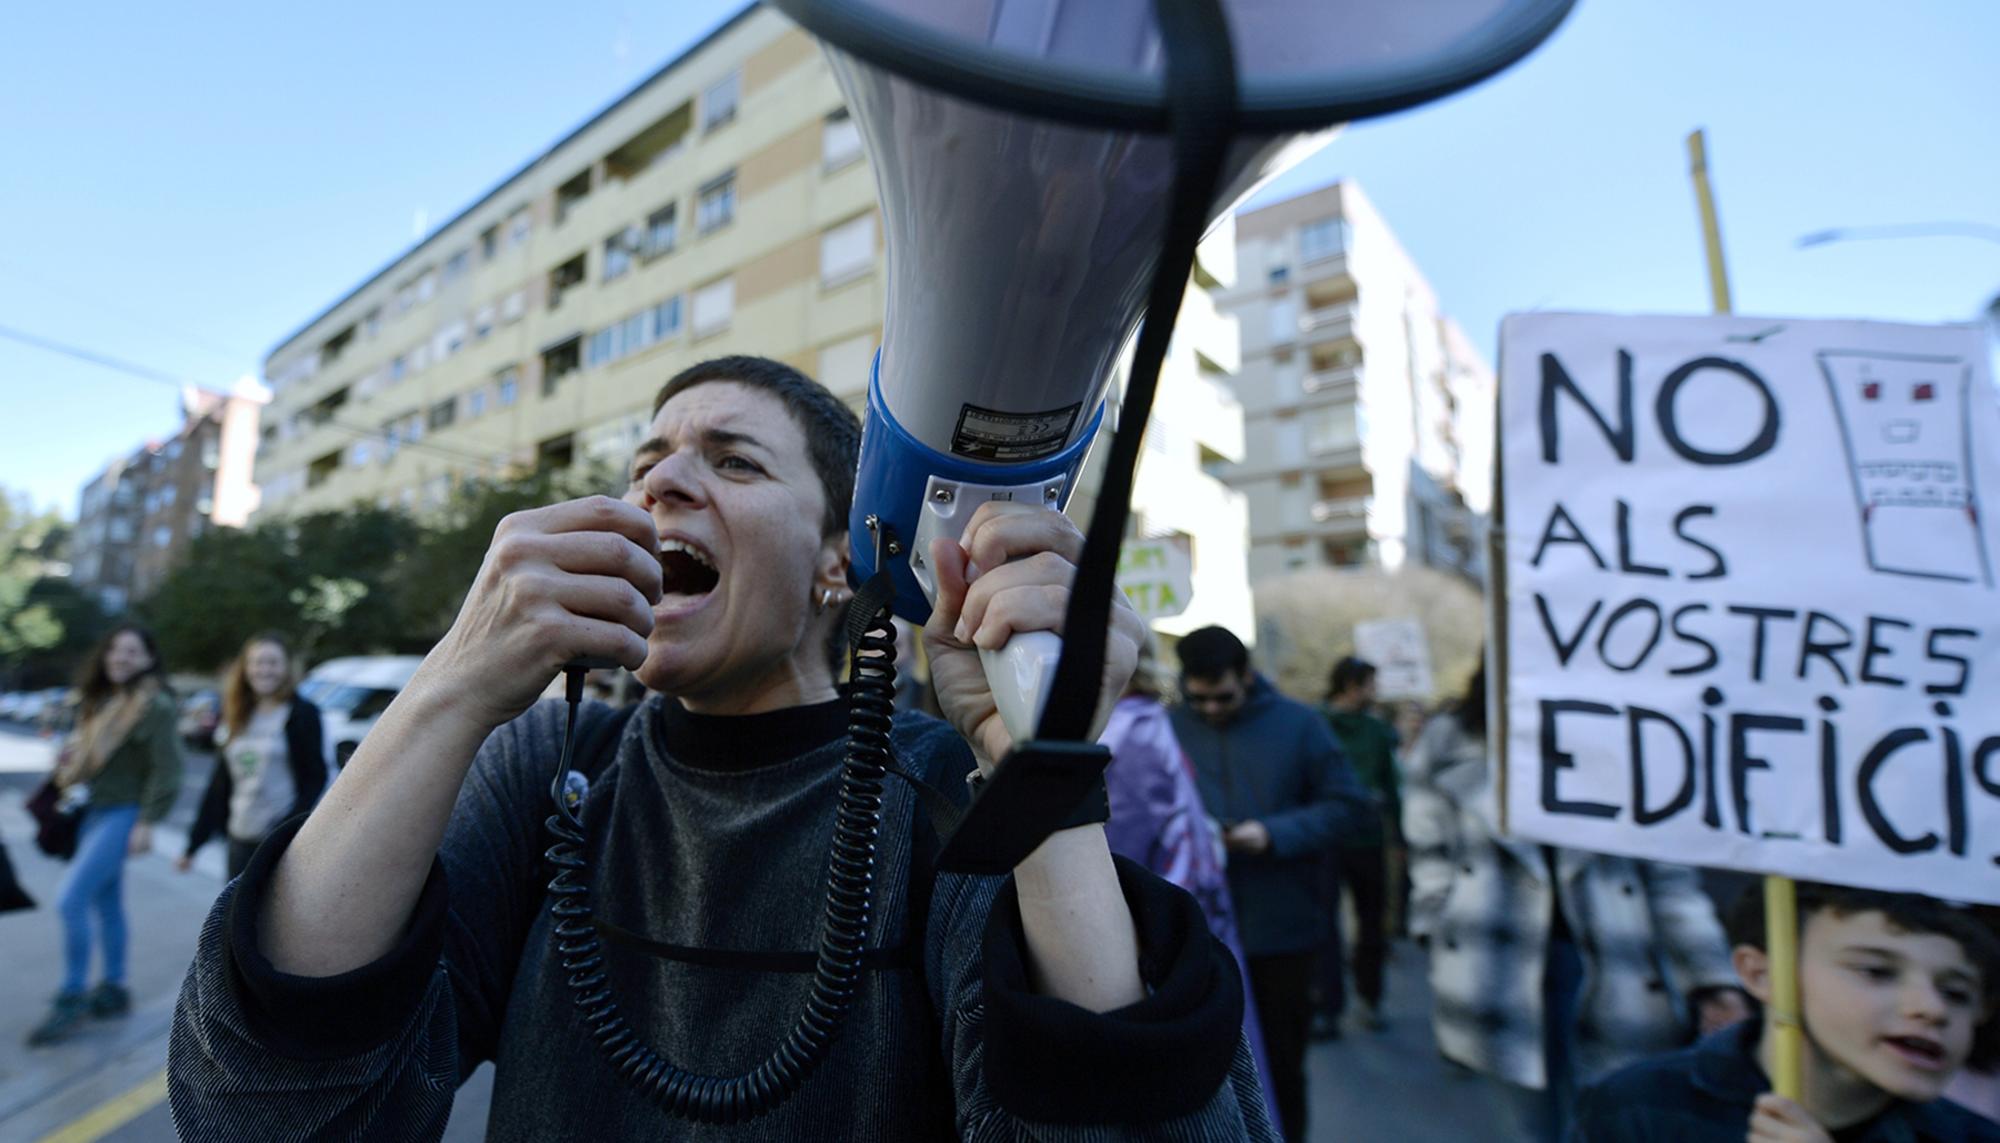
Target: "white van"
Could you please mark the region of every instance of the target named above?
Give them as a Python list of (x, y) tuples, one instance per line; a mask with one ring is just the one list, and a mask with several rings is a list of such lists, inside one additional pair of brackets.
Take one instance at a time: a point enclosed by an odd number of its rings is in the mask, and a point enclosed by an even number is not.
[(299, 693), (319, 708), (330, 774), (339, 771), (358, 746), (363, 736), (410, 679), (423, 659), (419, 656), (370, 656), (330, 659), (316, 666), (299, 685)]

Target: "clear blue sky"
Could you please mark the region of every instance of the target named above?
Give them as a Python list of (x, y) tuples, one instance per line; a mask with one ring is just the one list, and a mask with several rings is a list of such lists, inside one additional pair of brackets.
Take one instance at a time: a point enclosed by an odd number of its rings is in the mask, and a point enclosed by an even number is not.
[[(408, 4), (367, 1), (330, 7), (260, 4), (43, 4), (17, 8), (0, 43), (0, 324), (215, 386), (254, 371), (270, 345), (403, 251), (421, 225), (437, 225), (738, 8), (734, 1)], [(1798, 235), (1832, 226), (1958, 220), (2000, 225), (2000, 89), (1994, 73), (2000, 5), (1978, 0), (1740, 4), (1586, 0), (1542, 52), (1502, 78), (1444, 103), (1353, 129), (1261, 197), (1294, 193), (1342, 176), (1359, 179), (1454, 314), (1490, 356), (1501, 315), (1529, 307), (1700, 313), (1708, 300), (1682, 141), (1692, 127), (1706, 126), (1739, 312), (1966, 321), (2000, 288), (2000, 244), (1956, 237), (1878, 241), (1796, 251)], [(73, 515), (79, 485), (110, 458), (175, 426), (175, 390), (0, 340), (0, 484)]]

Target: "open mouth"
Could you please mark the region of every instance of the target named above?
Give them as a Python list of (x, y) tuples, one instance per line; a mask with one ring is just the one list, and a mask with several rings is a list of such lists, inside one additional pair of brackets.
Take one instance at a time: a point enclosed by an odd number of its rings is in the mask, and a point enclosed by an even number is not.
[(719, 583), (719, 574), (710, 555), (689, 542), (676, 539), (662, 540), (659, 557), (662, 570), (663, 595), (700, 596), (711, 592)]
[(1910, 1064), (1921, 1069), (1934, 1071), (1943, 1069), (1945, 1065), (1945, 1052), (1942, 1043), (1920, 1036), (1893, 1036), (1884, 1038), (1884, 1043), (1898, 1056)]

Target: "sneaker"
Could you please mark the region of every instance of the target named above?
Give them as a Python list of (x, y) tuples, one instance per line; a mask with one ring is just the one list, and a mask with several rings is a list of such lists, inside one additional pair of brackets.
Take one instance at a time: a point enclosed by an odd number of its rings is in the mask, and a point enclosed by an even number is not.
[(107, 981), (100, 984), (89, 996), (89, 1011), (91, 1016), (98, 1019), (107, 1019), (126, 1015), (130, 1009), (130, 996), (128, 990), (120, 985)]
[(88, 1002), (82, 993), (61, 993), (55, 998), (50, 1012), (43, 1022), (32, 1030), (27, 1039), (27, 1044), (31, 1047), (50, 1045), (64, 1038), (84, 1020), (88, 1010)]

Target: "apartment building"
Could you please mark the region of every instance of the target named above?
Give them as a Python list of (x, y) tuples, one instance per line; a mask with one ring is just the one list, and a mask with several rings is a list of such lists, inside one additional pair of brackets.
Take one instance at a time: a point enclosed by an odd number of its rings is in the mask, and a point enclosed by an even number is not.
[(1408, 560), (1478, 578), (1483, 574), (1481, 531), (1491, 495), (1494, 374), (1462, 330), (1442, 312), (1431, 288), (1357, 184), (1345, 181), (1237, 215), (1235, 284), (1217, 294), (1217, 305), (1240, 320), (1241, 364), (1231, 382), (1245, 419), (1245, 461), (1220, 470), (1249, 499), (1251, 580), (1304, 568), (1372, 564), (1395, 568)]
[(439, 503), (464, 477), (601, 459), (619, 468), (649, 421), (651, 399), (663, 381), (689, 363), (724, 354), (753, 353), (785, 360), (859, 403), (882, 324), (881, 231), (860, 140), (816, 44), (772, 9), (752, 5), (539, 156), (282, 342), (264, 362), (274, 399), (257, 461), (267, 512), (291, 514), (367, 500), (419, 509)]
[[(753, 5), (619, 99), (286, 339), (264, 363), (274, 396), (257, 461), (266, 512), (292, 514), (368, 500), (421, 510), (444, 501), (456, 481), (475, 475), (596, 460), (619, 466), (643, 435), (659, 384), (687, 364), (729, 353), (755, 353), (792, 363), (860, 408), (884, 316), (883, 233), (858, 131), (815, 42), (772, 9)], [(1135, 497), (1146, 534), (1187, 533), (1196, 555), (1191, 610), (1158, 626), (1171, 633), (1214, 621), (1250, 630), (1244, 501), (1203, 468), (1241, 457), (1241, 414), (1216, 377), (1236, 363), (1235, 321), (1217, 312), (1210, 295), (1234, 270), (1228, 227), (1205, 245), (1203, 278), (1190, 288)], [(1087, 520), (1088, 495), (1071, 512)]]
[[(1228, 288), (1234, 273), (1235, 223), (1226, 218), (1203, 240), (1162, 369), (1135, 478), (1128, 536), (1146, 539), (1171, 538), (1187, 544), (1192, 563), (1191, 594), (1184, 613), (1154, 620), (1151, 627), (1172, 639), (1203, 626), (1222, 625), (1253, 642), (1255, 617), (1246, 555), (1250, 527), (1247, 497), (1224, 482), (1220, 474), (1245, 459), (1244, 415), (1228, 384), (1239, 356), (1237, 321), (1217, 308), (1215, 294)], [(1088, 521), (1109, 449), (1110, 429), (1106, 428), (1088, 461), (1068, 513), (1081, 522)], [(1131, 356), (1130, 345), (1119, 363), (1112, 399), (1120, 404)], [(1116, 409), (1106, 425), (1117, 423)]]
[(252, 389), (229, 395), (189, 387), (182, 394), (183, 424), (173, 436), (147, 443), (110, 464), (82, 487), (77, 523), (70, 538), (72, 578), (78, 588), (93, 596), (107, 613), (118, 614), (156, 588), (192, 539), (214, 526), (242, 527), (257, 504), (258, 490), (250, 478), (258, 434), (261, 395)]

